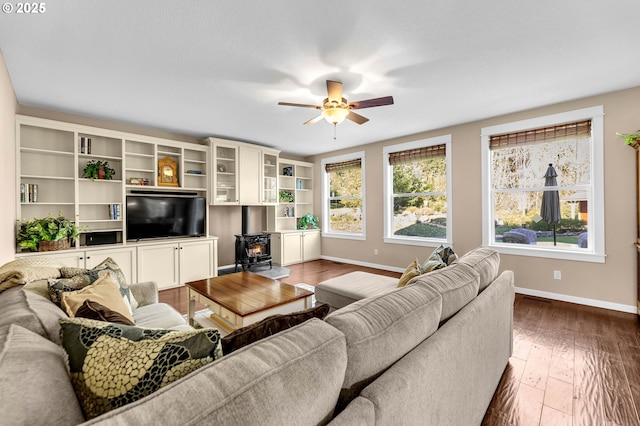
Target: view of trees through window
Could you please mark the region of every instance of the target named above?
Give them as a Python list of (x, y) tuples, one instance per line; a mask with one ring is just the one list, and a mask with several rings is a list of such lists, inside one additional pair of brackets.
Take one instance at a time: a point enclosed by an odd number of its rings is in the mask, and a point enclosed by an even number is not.
[(400, 163), (392, 166), (393, 186), (393, 235), (446, 239), (447, 218), (446, 179), (446, 159), (444, 155), (439, 155)]
[(553, 226), (541, 218), (541, 207), (543, 195), (545, 191), (545, 173), (551, 163), (557, 174), (557, 187), (560, 204), (560, 220), (556, 227), (556, 248), (587, 248), (588, 217), (590, 190), (591, 139), (588, 134), (576, 137), (567, 137), (520, 145), (516, 144), (491, 149), (492, 168), (491, 173), (494, 207), (495, 242), (520, 243), (554, 247)]
[(364, 233), (363, 224), (362, 187), (362, 167), (354, 167), (342, 168), (328, 172), (329, 184), (329, 232), (363, 234)]

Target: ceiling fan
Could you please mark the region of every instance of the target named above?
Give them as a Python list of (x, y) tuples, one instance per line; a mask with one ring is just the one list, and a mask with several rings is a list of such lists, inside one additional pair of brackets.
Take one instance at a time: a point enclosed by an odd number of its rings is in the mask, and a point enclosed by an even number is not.
[(342, 83), (336, 81), (326, 80), (328, 97), (324, 99), (322, 106), (283, 102), (279, 102), (278, 105), (312, 108), (322, 111), (320, 115), (305, 122), (304, 125), (313, 124), (319, 121), (323, 118), (328, 122), (335, 126), (340, 123), (346, 118), (358, 124), (365, 124), (369, 119), (352, 111), (354, 110), (389, 105), (394, 103), (392, 96), (383, 97), (348, 103), (347, 99), (342, 96)]

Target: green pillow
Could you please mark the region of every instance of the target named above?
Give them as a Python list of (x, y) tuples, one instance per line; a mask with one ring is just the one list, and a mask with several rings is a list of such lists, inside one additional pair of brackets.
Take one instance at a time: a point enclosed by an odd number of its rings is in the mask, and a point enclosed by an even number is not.
[(220, 333), (217, 329), (205, 329), (186, 331), (148, 329), (81, 318), (60, 319), (62, 345), (68, 354), (69, 362), (69, 374), (77, 397), (85, 415), (89, 419), (144, 397), (164, 386), (211, 362), (221, 356)]

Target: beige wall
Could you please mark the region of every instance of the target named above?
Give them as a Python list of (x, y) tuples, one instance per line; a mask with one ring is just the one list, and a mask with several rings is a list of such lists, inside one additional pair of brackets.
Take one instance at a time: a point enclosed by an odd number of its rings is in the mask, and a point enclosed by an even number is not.
[[(15, 114), (17, 106), (17, 101), (2, 54), (0, 51), (0, 157), (1, 161), (0, 172), (0, 200), (16, 200), (15, 137)], [(12, 202), (2, 208), (0, 224), (0, 265), (14, 259), (15, 247), (15, 236), (16, 210)]]
[[(210, 234), (218, 236), (218, 262), (220, 266), (232, 265), (235, 261), (235, 235), (241, 233), (242, 227), (242, 215), (240, 206), (216, 206), (209, 209), (209, 228)], [(253, 233), (260, 232), (266, 229), (266, 207), (256, 206), (250, 207), (250, 216), (249, 233)]]
[[(635, 152), (615, 136), (616, 132), (631, 132), (640, 128), (640, 87), (465, 124), (311, 157), (306, 160), (315, 162), (316, 183), (321, 180), (320, 162), (322, 158), (364, 149), (366, 158), (366, 241), (322, 238), (322, 255), (397, 268), (405, 268), (416, 255), (422, 262), (431, 252), (433, 248), (383, 243), (382, 150), (383, 146), (447, 134), (452, 134), (453, 247), (456, 252), (464, 253), (482, 243), (482, 188), (480, 132), (483, 127), (604, 104), (605, 234), (606, 263), (602, 264), (508, 255), (502, 255), (501, 268), (515, 271), (516, 286), (530, 290), (568, 296), (568, 301), (572, 298), (588, 299), (630, 307), (636, 305), (636, 223)], [(321, 213), (321, 194), (318, 188), (315, 199), (317, 213)], [(562, 271), (562, 280), (553, 280), (553, 270)], [(374, 249), (378, 249), (379, 254), (374, 256)]]

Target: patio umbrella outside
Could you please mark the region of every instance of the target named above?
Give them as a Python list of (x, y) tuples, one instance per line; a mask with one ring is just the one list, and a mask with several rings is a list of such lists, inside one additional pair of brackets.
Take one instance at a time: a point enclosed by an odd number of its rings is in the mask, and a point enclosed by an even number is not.
[[(560, 207), (559, 192), (556, 190), (543, 191), (541, 210), (540, 216), (548, 223), (553, 225), (553, 231), (554, 247), (556, 244), (556, 224), (558, 224), (560, 220)], [(544, 176), (545, 180), (545, 186), (557, 186), (557, 173), (551, 162)]]

